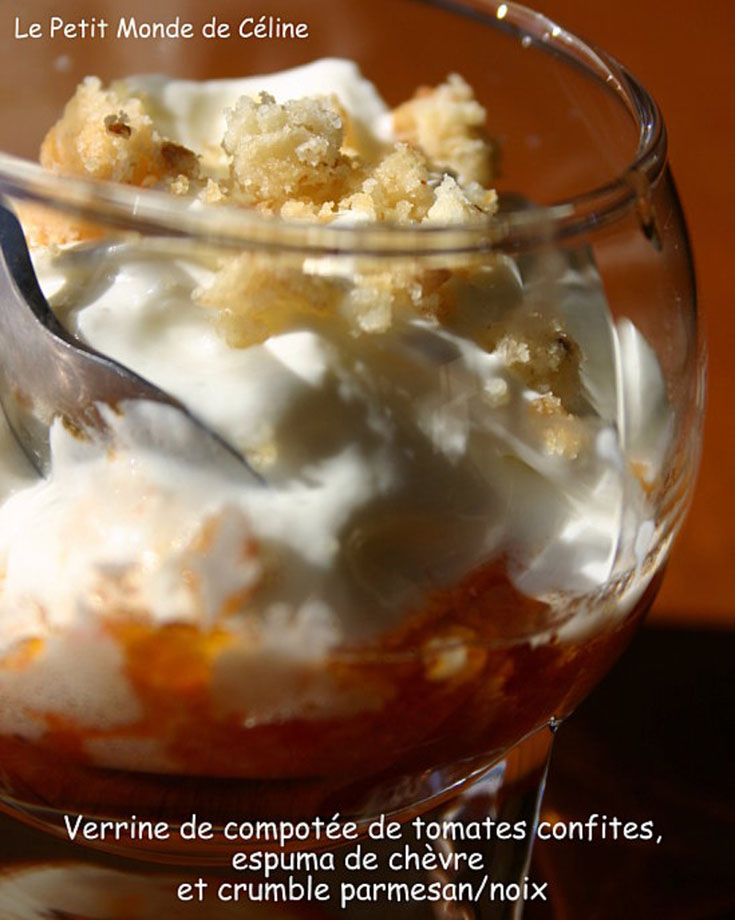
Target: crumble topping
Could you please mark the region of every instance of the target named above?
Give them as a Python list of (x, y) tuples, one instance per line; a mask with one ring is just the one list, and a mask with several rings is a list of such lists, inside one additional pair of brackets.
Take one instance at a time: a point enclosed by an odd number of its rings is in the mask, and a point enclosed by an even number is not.
[(229, 344), (235, 347), (244, 347), (262, 342), (293, 327), (306, 317), (324, 316), (335, 308), (339, 290), (333, 279), (304, 274), (301, 269), (249, 252), (225, 260), (209, 285), (196, 291), (196, 299), (202, 306), (215, 308), (217, 318)]
[(533, 310), (516, 317), (510, 330), (507, 323), (497, 322), (491, 324), (479, 334), (480, 343), (489, 351), (497, 353), (508, 367), (524, 381), (528, 387), (544, 395), (555, 394), (560, 407), (567, 412), (578, 413), (583, 410), (580, 382), (581, 351), (577, 343), (571, 339), (558, 318)]
[(486, 186), (493, 180), (494, 150), (486, 131), (486, 111), (474, 97), (473, 90), (461, 76), (452, 73), (446, 82), (435, 88), (421, 87), (412, 99), (399, 106), (392, 114), (393, 127), (398, 138), (422, 149), (436, 169), (453, 171), (462, 184), (473, 182)]
[[(121, 81), (106, 90), (94, 76), (85, 80), (43, 142), (40, 161), (54, 172), (167, 189), (171, 194), (216, 205), (254, 209), (289, 220), (328, 223), (338, 218), (357, 224), (377, 222), (405, 226), (473, 224), (484, 221), (497, 210), (497, 196), (492, 187), (494, 150), (486, 129), (486, 113), (465, 79), (454, 73), (436, 88), (424, 88), (390, 113), (391, 138), (366, 137), (366, 132), (335, 95), (312, 95), (280, 102), (268, 92), (242, 96), (226, 111), (221, 146), (226, 170), (217, 174), (203, 150), (192, 150), (164, 135), (155, 105), (144, 91), (134, 92)], [(395, 325), (415, 318), (461, 330), (484, 349), (499, 356), (510, 373), (547, 400), (543, 413), (548, 452), (575, 456), (579, 446), (566, 418), (584, 408), (580, 395), (580, 349), (566, 333), (561, 321), (548, 311), (517, 309), (495, 317), (493, 256), (451, 269), (431, 268), (418, 261), (404, 264), (323, 259), (283, 261), (269, 254), (248, 253), (220, 258), (217, 270), (193, 293), (196, 303), (207, 310), (230, 346), (244, 349), (282, 333), (324, 321), (345, 323), (349, 334), (384, 334)], [(95, 229), (43, 215), (41, 242), (62, 244), (82, 238)], [(480, 306), (466, 310), (467, 295)]]
[[(147, 187), (162, 186), (177, 195), (195, 195), (205, 202), (250, 207), (289, 219), (329, 221), (341, 214), (354, 214), (358, 219), (382, 222), (455, 224), (475, 222), (495, 213), (496, 193), (490, 188), (492, 147), (484, 132), (484, 110), (474, 98), (470, 87), (455, 74), (443, 85), (398, 108), (394, 114), (397, 140), (376, 150), (360, 141), (358, 128), (335, 96), (309, 96), (280, 103), (266, 91), (253, 98), (244, 94), (226, 114), (226, 130), (220, 143), (229, 161), (229, 176), (224, 180), (207, 172), (198, 153), (167, 138), (157, 128), (153, 107), (119, 83), (105, 90), (97, 77), (86, 78), (67, 105), (61, 119), (48, 132), (41, 149), (41, 164), (59, 174), (114, 181)], [(69, 242), (59, 233), (57, 243)]]
[(344, 138), (343, 117), (334, 101), (323, 97), (290, 100), (281, 105), (269, 93), (261, 93), (257, 100), (242, 95), (234, 108), (227, 113), (227, 129), (222, 144), (231, 159), (232, 194), (236, 201), (250, 205), (265, 204), (275, 209), (290, 199), (305, 200), (316, 205), (335, 198), (335, 191), (343, 185), (351, 170), (351, 160), (341, 152)]
[(104, 89), (99, 78), (87, 76), (65, 108), (62, 118), (48, 132), (41, 147), (40, 162), (45, 168), (63, 175), (106, 180), (147, 187), (181, 175), (194, 179), (198, 171), (198, 162), (194, 153), (160, 136), (142, 101), (134, 96), (125, 96), (115, 89)]

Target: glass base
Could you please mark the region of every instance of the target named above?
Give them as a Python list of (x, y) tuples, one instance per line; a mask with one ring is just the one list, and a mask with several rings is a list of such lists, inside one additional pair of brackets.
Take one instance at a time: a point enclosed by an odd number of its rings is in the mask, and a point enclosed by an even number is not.
[[(153, 851), (136, 861), (92, 850), (3, 818), (4, 864), (0, 882), (0, 915), (6, 920), (47, 920), (48, 916), (87, 920), (146, 920), (185, 917), (195, 920), (226, 920), (235, 916), (252, 920), (334, 917), (355, 920), (379, 910), (381, 917), (401, 916), (402, 920), (518, 920), (522, 915), (524, 894), (528, 894), (527, 872), (553, 734), (546, 725), (493, 764), (475, 771), (470, 778), (402, 813), (394, 825), (395, 839), (374, 839), (367, 823), (360, 843), (331, 851), (325, 867), (295, 871), (293, 867), (268, 874), (232, 868), (232, 855), (247, 851), (236, 842), (230, 843), (226, 868), (202, 861), (199, 876), (193, 858), (182, 859), (179, 871), (147, 861), (157, 857)], [(316, 890), (329, 893), (329, 900), (320, 900)], [(434, 774), (425, 778), (430, 786), (440, 778)], [(33, 816), (15, 814), (28, 822)], [(382, 825), (395, 821), (394, 813)]]

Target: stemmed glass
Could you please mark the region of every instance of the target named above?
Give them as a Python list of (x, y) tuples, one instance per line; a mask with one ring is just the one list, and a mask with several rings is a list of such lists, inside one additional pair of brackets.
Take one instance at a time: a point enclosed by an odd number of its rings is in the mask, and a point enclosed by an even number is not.
[[(360, 346), (388, 402), (403, 387), (398, 412), (465, 423), (475, 451), (460, 488), (453, 460), (410, 467), (420, 487), (370, 521), (348, 521), (340, 533), (339, 557), (388, 624), (310, 658), (253, 659), (247, 634), (188, 624), (158, 624), (103, 609), (87, 627), (54, 633), (55, 662), (89, 654), (113, 633), (147, 717), (142, 728), (124, 724), (94, 729), (95, 747), (74, 715), (88, 697), (110, 691), (99, 669), (82, 670), (53, 719), (17, 719), (52, 672), (41, 634), (0, 648), (0, 754), (4, 811), (63, 837), (65, 815), (160, 818), (176, 825), (194, 813), (218, 826), (233, 819), (304, 821), (337, 813), (364, 829), (382, 813), (397, 821), (524, 822), (523, 840), (482, 842), (485, 873), (509, 885), (525, 878), (553, 732), (620, 654), (655, 596), (668, 552), (690, 499), (701, 433), (704, 358), (686, 228), (666, 159), (666, 135), (660, 112), (644, 88), (614, 60), (524, 6), (480, 0), (451, 3), (376, 0), (370, 4), (326, 2), (315, 13), (308, 45), (281, 43), (255, 53), (247, 69), (269, 71), (339, 51), (354, 58), (392, 103), (459, 70), (487, 109), (498, 152), (499, 214), (481, 225), (438, 228), (306, 226), (224, 208), (184, 209), (158, 192), (53, 177), (19, 157), (25, 143), (1, 128), (0, 189), (24, 211), (30, 206), (54, 219), (82, 219), (98, 228), (102, 247), (124, 239), (156, 257), (198, 264), (224, 255), (253, 254), (263, 269), (309, 283), (314, 274), (370, 279), (403, 274), (507, 272), (520, 284), (522, 307), (533, 317), (561, 316), (556, 353), (576, 350), (584, 398), (555, 415), (542, 448), (515, 430), (522, 407), (476, 391), (476, 381), (454, 373), (450, 352), (394, 355), (392, 370), (379, 343)], [(180, 841), (150, 846), (126, 837), (91, 844), (140, 859), (207, 864), (227, 857), (232, 844)], [(314, 444), (314, 406), (305, 399), (288, 417), (289, 438), (303, 445), (304, 479), (323, 446)], [(521, 901), (423, 905), (441, 916), (520, 917)], [(194, 78), (218, 76), (210, 44), (194, 41), (171, 66)], [(44, 132), (45, 104), (18, 88), (27, 132)], [(230, 706), (210, 707), (221, 647), (231, 659), (226, 678)], [(54, 87), (61, 101), (91, 64), (76, 58)], [(479, 322), (489, 326), (503, 292), (489, 286)], [(460, 336), (479, 319), (460, 303), (452, 323)], [(356, 426), (355, 443), (368, 444), (375, 421), (367, 414)], [(442, 837), (433, 847), (458, 852), (467, 844)], [(126, 71), (150, 69), (144, 48)], [(356, 361), (353, 339), (341, 344), (345, 361)], [(306, 571), (301, 586), (305, 599), (314, 589)], [(487, 486), (506, 475), (509, 488)], [(490, 550), (486, 532), (502, 534)], [(597, 466), (575, 461), (594, 455)]]

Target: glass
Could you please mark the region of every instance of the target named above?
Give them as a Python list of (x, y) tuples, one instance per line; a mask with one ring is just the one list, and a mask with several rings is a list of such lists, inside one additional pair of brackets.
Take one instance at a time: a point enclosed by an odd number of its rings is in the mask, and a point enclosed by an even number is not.
[[(104, 610), (48, 637), (43, 627), (6, 642), (0, 654), (0, 752), (4, 810), (63, 838), (65, 813), (184, 822), (192, 813), (211, 821), (353, 819), (364, 829), (380, 813), (399, 819), (525, 821), (527, 839), (486, 846), (485, 866), (494, 881), (519, 882), (525, 877), (553, 731), (602, 676), (627, 643), (655, 595), (672, 541), (688, 505), (699, 454), (704, 358), (686, 228), (666, 159), (666, 132), (655, 102), (617, 62), (524, 6), (490, 3), (378, 2), (323, 2), (312, 14), (309, 42), (268, 43), (254, 50), (244, 69), (264, 73), (337, 52), (354, 59), (392, 105), (458, 70), (475, 89), (500, 152), (498, 215), (478, 225), (431, 227), (303, 225), (236, 209), (188, 208), (164, 193), (53, 176), (26, 161), (80, 78), (94, 70), (110, 77), (153, 69), (150, 44), (125, 45), (125, 60), (100, 58), (96, 44), (78, 45), (70, 62), (54, 58), (53, 86), (20, 85), (0, 130), (0, 187), (28, 220), (81, 220), (106, 260), (126, 245), (125, 270), (136, 276), (155, 263), (173, 276), (182, 263), (207, 272), (222, 258), (242, 257), (258, 271), (285, 284), (284, 330), (304, 321), (292, 303), (319, 284), (329, 298), (337, 281), (375, 292), (387, 277), (420, 280), (419, 311), (430, 302), (433, 280), (492, 278), (478, 303), (465, 298), (446, 323), (403, 334), (399, 349), (391, 332), (331, 339), (337, 361), (364, 368), (348, 379), (378, 401), (350, 403), (333, 379), (302, 393), (277, 423), (302, 465), (298, 474), (273, 464), (264, 475), (271, 491), (304, 482), (339, 448), (371, 452), (397, 417), (404, 489), (388, 493), (377, 512), (344, 521), (335, 553), (354, 586), (356, 633), (303, 654), (320, 621), (283, 617), (280, 629), (292, 646), (254, 655), (252, 633), (232, 622), (156, 624), (134, 609)], [(526, 404), (507, 397), (508, 369), (490, 382), (462, 366), (455, 341), (481, 339), (511, 287), (530, 318), (527, 345), (540, 339), (583, 390), (553, 402), (537, 389), (539, 422), (519, 422)], [(233, 843), (155, 843), (127, 839), (91, 845), (144, 859), (216, 865), (232, 853)], [(171, 73), (201, 79), (223, 75), (233, 62), (214, 59), (211, 41), (169, 46)], [(278, 603), (318, 594), (320, 573), (306, 564), (307, 553), (289, 563), (301, 566), (299, 583), (277, 574), (268, 586)], [(471, 461), (460, 466), (450, 447), (439, 457), (419, 440), (437, 427), (470, 445)], [(112, 643), (137, 704), (136, 716), (121, 715), (119, 672), (103, 663)], [(64, 306), (69, 313), (99, 280), (81, 262)], [(522, 903), (482, 901), (461, 916), (520, 917)], [(352, 444), (335, 443), (324, 413), (352, 432)], [(100, 917), (106, 908), (52, 903), (46, 906)], [(223, 329), (238, 348), (242, 325), (231, 314)], [(458, 905), (425, 903), (426, 912), (452, 916)], [(116, 527), (111, 510), (96, 507), (102, 529)], [(282, 3), (278, 14), (299, 22), (298, 4)], [(197, 20), (196, 5), (184, 3), (181, 17)], [(192, 286), (176, 295), (191, 303)], [(363, 628), (377, 610), (378, 627)]]

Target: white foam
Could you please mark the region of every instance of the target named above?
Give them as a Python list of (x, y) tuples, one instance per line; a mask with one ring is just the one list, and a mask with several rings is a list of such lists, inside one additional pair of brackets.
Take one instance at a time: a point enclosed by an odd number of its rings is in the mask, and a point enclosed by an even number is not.
[[(555, 603), (598, 595), (617, 579), (629, 578), (616, 600), (599, 606), (599, 616), (623, 617), (649, 580), (643, 559), (655, 549), (656, 535), (645, 494), (631, 471), (631, 460), (641, 464), (650, 480), (659, 472), (670, 437), (671, 416), (656, 356), (630, 321), (613, 324), (597, 274), (588, 258), (552, 266), (541, 261), (522, 272), (512, 260), (497, 256), (473, 277), (452, 279), (459, 310), (450, 329), (417, 317), (396, 323), (387, 333), (355, 335), (339, 323), (317, 318), (247, 349), (230, 347), (192, 295), (211, 278), (211, 259), (133, 242), (36, 258), (42, 282), (56, 302), (78, 305), (62, 317), (76, 334), (181, 399), (250, 458), (267, 485), (152, 449), (135, 431), (168, 424), (161, 406), (133, 407), (113, 424), (118, 436), (115, 451), (76, 440), (58, 424), (53, 432), (53, 475), (40, 483), (0, 427), (0, 566), (5, 574), (0, 599), (0, 652), (34, 637), (48, 640), (40, 657), (23, 671), (0, 671), (0, 692), (18, 704), (12, 719), (5, 705), (2, 727), (31, 737), (40, 727), (22, 700), (31, 699), (44, 711), (73, 713), (82, 725), (109, 727), (135, 719), (136, 707), (115, 644), (93, 631), (115, 611), (159, 622), (229, 630), (240, 644), (215, 667), (218, 700), (249, 701), (262, 719), (290, 716), (300, 707), (326, 717), (342, 705), (315, 663), (339, 642), (373, 638), (419, 604), (427, 586), (452, 585), (482, 562), (503, 555), (513, 559), (510, 575), (521, 592)], [(490, 354), (473, 338), (473, 328), (550, 304), (582, 351), (583, 440), (578, 456), (558, 456), (546, 450), (528, 405), (539, 395), (512, 372), (502, 349)], [(147, 77), (126, 81), (151, 95), (170, 135), (195, 149), (220, 132), (214, 123), (239, 94), (264, 88), (277, 96), (337, 90), (368, 138), (380, 138), (386, 107), (350, 64), (333, 61), (265, 79), (198, 84)], [(348, 282), (350, 261), (308, 259), (303, 270)], [(76, 670), (78, 635), (86, 636), (88, 660)], [(270, 669), (292, 675), (278, 685), (262, 676)], [(590, 617), (582, 616), (566, 632), (589, 628)], [(99, 756), (115, 760), (114, 738)]]

